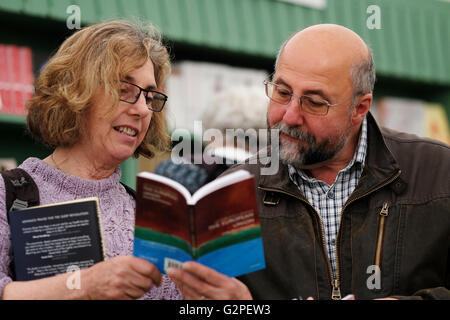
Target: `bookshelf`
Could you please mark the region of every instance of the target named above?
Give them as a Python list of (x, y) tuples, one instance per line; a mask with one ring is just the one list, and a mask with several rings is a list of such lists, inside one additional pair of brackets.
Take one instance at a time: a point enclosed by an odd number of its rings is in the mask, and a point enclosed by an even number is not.
[(18, 165), (23, 162), (26, 158), (31, 157), (45, 158), (51, 151), (51, 150), (35, 142), (27, 132), (26, 127), (26, 120), (24, 116), (0, 113), (0, 158), (15, 159)]
[(0, 124), (3, 125), (7, 125), (5, 126), (12, 125), (25, 126), (26, 122), (25, 116), (23, 116), (11, 114), (0, 113)]

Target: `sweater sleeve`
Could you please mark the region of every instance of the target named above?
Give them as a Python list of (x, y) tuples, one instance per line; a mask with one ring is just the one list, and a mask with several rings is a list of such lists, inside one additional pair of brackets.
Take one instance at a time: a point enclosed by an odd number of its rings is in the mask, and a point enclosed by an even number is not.
[(9, 267), (10, 259), (9, 252), (11, 243), (10, 240), (10, 230), (7, 218), (6, 205), (6, 193), (4, 181), (2, 176), (0, 174), (0, 298), (4, 297), (3, 296), (3, 291), (5, 286), (13, 280), (9, 276)]

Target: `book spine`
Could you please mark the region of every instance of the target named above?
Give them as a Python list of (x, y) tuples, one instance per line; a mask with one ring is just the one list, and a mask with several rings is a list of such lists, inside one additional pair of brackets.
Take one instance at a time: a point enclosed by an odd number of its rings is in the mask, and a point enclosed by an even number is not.
[(5, 105), (6, 93), (7, 74), (6, 53), (6, 46), (1, 44), (0, 45), (0, 112), (4, 112), (6, 107)]
[(32, 60), (31, 49), (27, 47), (21, 47), (19, 53), (20, 61), (19, 68), (20, 66), (19, 80), (20, 96), (21, 94), (20, 102), (16, 106), (16, 113), (21, 115), (25, 115), (25, 105), (27, 100), (31, 97), (33, 90)]
[(9, 58), (8, 64), (10, 68), (10, 80), (11, 88), (9, 92), (10, 96), (10, 100), (9, 113), (16, 114), (16, 111), (19, 104), (21, 104), (21, 95), (18, 87), (20, 71), (19, 54), (19, 47), (14, 45), (8, 46), (9, 52), (8, 58)]
[(103, 226), (101, 214), (100, 204), (98, 198), (95, 198), (94, 201), (95, 201), (96, 211), (96, 216), (100, 242), (101, 242), (101, 253), (103, 260), (107, 260), (106, 252), (106, 248), (104, 238), (103, 230)]
[(3, 68), (4, 77), (2, 76), (3, 80), (2, 82), (4, 85), (2, 89), (2, 111), (6, 113), (12, 113), (13, 100), (12, 83), (14, 77), (12, 68), (13, 68), (12, 60), (14, 55), (12, 53), (13, 49), (11, 45), (5, 45), (4, 48), (3, 60), (2, 65), (4, 62), (4, 70)]
[(190, 204), (189, 209), (190, 227), (191, 243), (192, 251), (192, 255), (194, 259), (197, 259), (197, 241), (195, 223), (195, 207), (191, 205)]

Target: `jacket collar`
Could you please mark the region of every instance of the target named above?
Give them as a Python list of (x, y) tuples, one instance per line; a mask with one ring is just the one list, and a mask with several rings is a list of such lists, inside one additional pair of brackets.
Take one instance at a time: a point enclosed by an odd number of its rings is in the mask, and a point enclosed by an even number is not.
[[(374, 118), (369, 111), (367, 115), (368, 135), (368, 146), (365, 164), (363, 172), (357, 187), (349, 198), (352, 199), (358, 198), (380, 187), (393, 181), (400, 173), (400, 169), (398, 163), (386, 144), (383, 136)], [(285, 192), (301, 198), (305, 199), (295, 184), (290, 180), (287, 166), (280, 163), (278, 174), (272, 175), (262, 175), (260, 178), (259, 188), (267, 190), (277, 190)]]

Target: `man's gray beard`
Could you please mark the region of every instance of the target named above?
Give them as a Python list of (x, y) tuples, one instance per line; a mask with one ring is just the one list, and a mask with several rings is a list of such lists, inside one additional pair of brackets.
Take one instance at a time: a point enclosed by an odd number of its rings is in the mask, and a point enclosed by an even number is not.
[(307, 146), (283, 139), (279, 139), (280, 147), (272, 146), (275, 152), (278, 151), (281, 162), (286, 165), (289, 164), (295, 167), (301, 167), (306, 165), (310, 165), (322, 162), (333, 158), (344, 146), (350, 134), (350, 128), (343, 133), (339, 138), (338, 145), (334, 144), (332, 140), (328, 139), (321, 143), (317, 143), (316, 138), (312, 135), (310, 133), (304, 132), (297, 127), (290, 127), (283, 123), (278, 123), (271, 127), (271, 129), (278, 129), (280, 133), (284, 133), (300, 140), (301, 141), (306, 142)]

